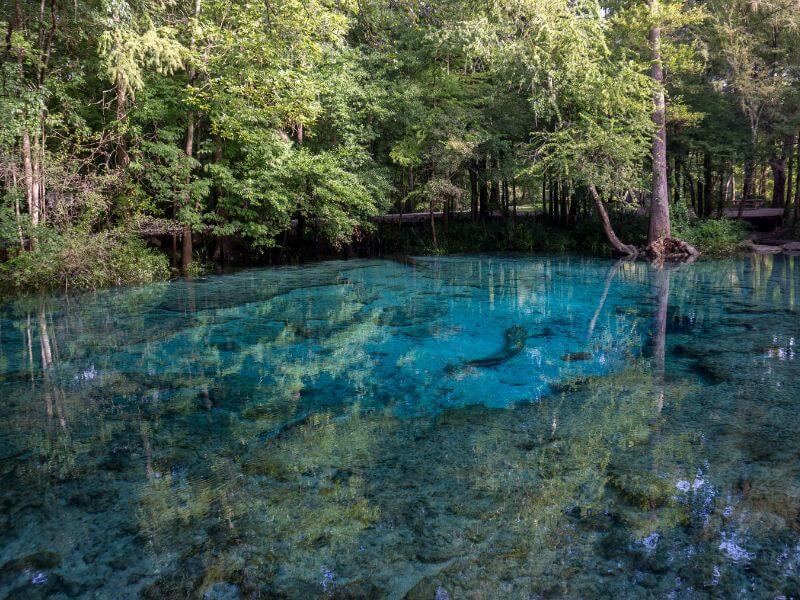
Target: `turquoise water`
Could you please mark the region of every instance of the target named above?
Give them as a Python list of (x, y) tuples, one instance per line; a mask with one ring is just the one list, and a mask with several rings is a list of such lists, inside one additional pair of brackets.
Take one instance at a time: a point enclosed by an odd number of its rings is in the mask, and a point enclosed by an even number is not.
[(779, 256), (694, 264), (672, 269), (567, 256), (516, 257), (485, 256), (393, 261), (351, 261), (262, 270), (70, 297), (19, 301), (0, 308), (0, 598), (336, 598), (773, 597), (800, 596), (800, 258)]

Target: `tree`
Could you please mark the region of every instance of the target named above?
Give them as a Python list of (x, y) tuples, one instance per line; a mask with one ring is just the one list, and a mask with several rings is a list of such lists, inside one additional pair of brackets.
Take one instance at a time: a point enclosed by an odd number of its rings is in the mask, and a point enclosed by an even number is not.
[(552, 130), (534, 133), (534, 170), (562, 175), (588, 188), (607, 238), (617, 252), (629, 255), (637, 254), (635, 247), (621, 242), (614, 232), (599, 190), (605, 190), (611, 197), (616, 192), (624, 192), (639, 181), (641, 163), (647, 152), (653, 128), (650, 118), (651, 85), (646, 76), (630, 61), (623, 57), (614, 57), (607, 43), (608, 25), (602, 12), (594, 4), (565, 2), (554, 6), (551, 2), (542, 6), (536, 20), (545, 14), (551, 21), (545, 21), (540, 32), (536, 30), (537, 44), (523, 47), (533, 48), (533, 55), (523, 54), (526, 76), (532, 79), (530, 87), (535, 93), (532, 99), (538, 119), (552, 122)]
[(114, 85), (115, 95), (117, 139), (116, 146), (116, 164), (123, 171), (128, 167), (130, 160), (128, 150), (127, 129), (129, 106), (138, 91), (145, 87), (146, 73), (151, 70), (163, 75), (170, 75), (183, 67), (186, 49), (178, 40), (176, 32), (170, 25), (158, 21), (166, 21), (166, 6), (157, 2), (134, 7), (126, 0), (107, 0), (103, 5), (109, 25), (101, 34), (99, 40), (99, 53), (105, 73)]
[(651, 158), (652, 164), (652, 192), (648, 240), (649, 246), (670, 237), (669, 194), (667, 180), (666, 103), (664, 89), (664, 77), (661, 50), (661, 28), (657, 21), (659, 16), (660, 6), (659, 0), (649, 0), (649, 6), (652, 18), (656, 21), (650, 26), (649, 39), (652, 54), (650, 74), (654, 84), (653, 101), (654, 107), (652, 119), (655, 125), (655, 132), (653, 137)]

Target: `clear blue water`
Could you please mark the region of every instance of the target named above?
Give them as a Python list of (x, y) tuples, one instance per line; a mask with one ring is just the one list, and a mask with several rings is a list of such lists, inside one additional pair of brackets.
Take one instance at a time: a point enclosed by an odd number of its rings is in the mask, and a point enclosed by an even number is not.
[(262, 270), (70, 297), (22, 300), (0, 307), (0, 598), (319, 598), (799, 597), (800, 580), (800, 258), (783, 256), (700, 263), (672, 269), (567, 256), (513, 257), (480, 256), (393, 261), (351, 261)]

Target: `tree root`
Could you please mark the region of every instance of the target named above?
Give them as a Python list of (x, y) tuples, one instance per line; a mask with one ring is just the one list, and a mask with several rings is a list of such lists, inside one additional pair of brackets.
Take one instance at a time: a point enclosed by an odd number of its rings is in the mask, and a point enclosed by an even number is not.
[(695, 248), (682, 240), (675, 238), (668, 237), (666, 238), (661, 238), (651, 243), (644, 249), (643, 253), (650, 261), (655, 263), (672, 262), (693, 262), (700, 256), (700, 252)]

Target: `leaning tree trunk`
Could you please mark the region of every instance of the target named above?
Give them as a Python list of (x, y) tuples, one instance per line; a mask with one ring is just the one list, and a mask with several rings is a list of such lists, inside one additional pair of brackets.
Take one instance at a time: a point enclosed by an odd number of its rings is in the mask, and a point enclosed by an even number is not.
[[(666, 111), (663, 83), (664, 79), (661, 55), (661, 34), (660, 27), (654, 25), (650, 30), (649, 37), (652, 55), (650, 74), (655, 83), (655, 90), (653, 98), (654, 108), (652, 119), (656, 126), (656, 131), (652, 141), (652, 158), (653, 180), (648, 242), (652, 244), (658, 240), (670, 237), (669, 193), (668, 189), (667, 168), (666, 131), (665, 125)], [(651, 13), (655, 15), (658, 11), (658, 0), (649, 0)]]
[(588, 188), (594, 202), (597, 213), (602, 225), (603, 230), (609, 242), (614, 249), (621, 254), (629, 256), (636, 256), (639, 252), (634, 246), (625, 244), (618, 238), (613, 230), (608, 213), (596, 188), (593, 184), (589, 184)]

